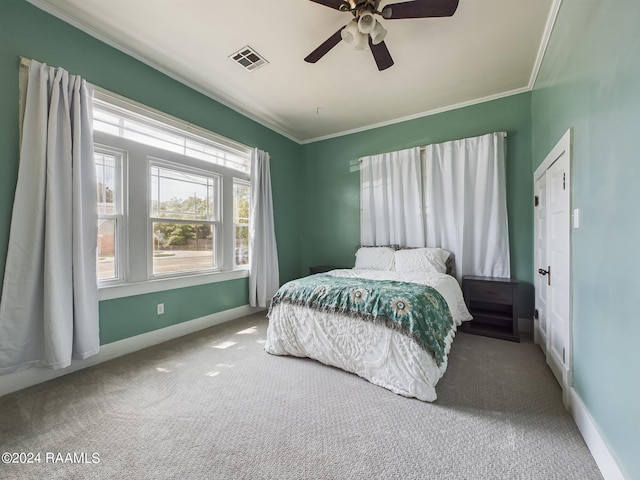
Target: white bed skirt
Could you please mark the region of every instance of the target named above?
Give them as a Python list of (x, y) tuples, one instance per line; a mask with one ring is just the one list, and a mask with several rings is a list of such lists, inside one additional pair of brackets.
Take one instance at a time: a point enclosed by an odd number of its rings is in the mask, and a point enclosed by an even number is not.
[(419, 347), (415, 341), (400, 333), (384, 326), (345, 315), (312, 310), (307, 307), (281, 303), (271, 309), (265, 349), (270, 354), (313, 358), (325, 364), (356, 374), (374, 384), (385, 388), (397, 394), (430, 402), (437, 400), (435, 386), (446, 370), (447, 359), (456, 330), (455, 322), (446, 340), (445, 357), (441, 365), (437, 365), (431, 354)]

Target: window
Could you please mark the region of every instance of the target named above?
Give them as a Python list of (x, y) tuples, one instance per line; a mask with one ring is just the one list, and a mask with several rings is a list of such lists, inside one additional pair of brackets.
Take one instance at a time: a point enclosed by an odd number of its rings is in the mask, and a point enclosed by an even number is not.
[(247, 182), (243, 182), (234, 178), (234, 246), (235, 250), (234, 257), (234, 262), (235, 266), (247, 266), (249, 263), (249, 219), (250, 197), (250, 187)]
[(97, 94), (98, 98), (94, 102), (94, 130), (110, 134), (119, 137), (132, 140), (142, 144), (160, 148), (166, 151), (178, 153), (237, 170), (248, 174), (250, 167), (250, 158), (248, 146), (239, 145), (234, 142), (167, 116), (131, 104), (123, 106), (116, 105), (115, 102), (122, 104), (124, 101), (113, 98), (106, 100), (104, 95)]
[(96, 168), (98, 216), (97, 270), (98, 282), (112, 282), (122, 280), (123, 274), (123, 268), (119, 260), (123, 256), (121, 252), (122, 248), (123, 214), (123, 184), (122, 175), (124, 160), (123, 152), (103, 147), (97, 145), (94, 156)]
[(99, 218), (98, 259), (98, 279), (100, 286), (143, 284), (155, 281), (224, 273), (249, 269), (249, 192), (250, 148), (138, 105), (97, 91), (94, 101), (94, 125), (95, 157), (98, 186), (97, 198)]
[(151, 191), (151, 210), (149, 219), (153, 237), (153, 252), (152, 275), (157, 275), (200, 270), (214, 270), (219, 266), (215, 255), (220, 221), (219, 206), (219, 194), (220, 176), (211, 174), (199, 174), (187, 169), (178, 169), (152, 163), (150, 167)]

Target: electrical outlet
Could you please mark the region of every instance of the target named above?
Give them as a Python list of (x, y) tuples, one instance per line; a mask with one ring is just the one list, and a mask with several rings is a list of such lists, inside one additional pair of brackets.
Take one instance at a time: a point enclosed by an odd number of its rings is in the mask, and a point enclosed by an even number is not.
[(157, 315), (161, 315), (164, 314), (164, 303), (159, 303), (161, 304), (157, 304)]

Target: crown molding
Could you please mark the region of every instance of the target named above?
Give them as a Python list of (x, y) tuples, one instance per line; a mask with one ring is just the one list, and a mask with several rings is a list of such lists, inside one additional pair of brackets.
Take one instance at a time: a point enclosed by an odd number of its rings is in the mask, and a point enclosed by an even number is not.
[(553, 31), (562, 1), (563, 0), (554, 0), (545, 26), (542, 39), (532, 71), (528, 86), (529, 90), (533, 90), (549, 43), (551, 35)]
[(310, 139), (300, 142), (304, 144), (312, 143), (352, 134), (404, 122), (442, 113), (499, 99), (530, 91), (529, 86), (520, 88), (491, 95), (472, 100), (434, 109), (419, 113), (387, 121), (361, 127), (320, 137)]

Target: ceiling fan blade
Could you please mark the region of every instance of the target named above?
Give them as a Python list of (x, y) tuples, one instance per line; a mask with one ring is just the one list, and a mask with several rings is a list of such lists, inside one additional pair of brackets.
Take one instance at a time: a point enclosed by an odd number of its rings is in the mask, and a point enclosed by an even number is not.
[(379, 71), (382, 71), (392, 66), (394, 62), (384, 42), (381, 42), (377, 44), (373, 44), (370, 37), (369, 40), (369, 45), (372, 53), (377, 65)]
[(319, 4), (338, 10), (345, 11), (350, 10), (351, 7), (347, 1), (339, 0), (310, 0)]
[(445, 17), (452, 16), (455, 12), (458, 6), (459, 0), (414, 0), (386, 5), (382, 10), (382, 16), (386, 19), (425, 18), (434, 17)]
[(342, 40), (341, 35), (341, 31), (346, 27), (341, 27), (341, 28), (307, 56), (304, 60), (309, 63), (315, 63), (319, 60)]

